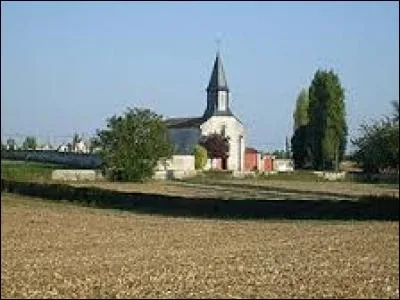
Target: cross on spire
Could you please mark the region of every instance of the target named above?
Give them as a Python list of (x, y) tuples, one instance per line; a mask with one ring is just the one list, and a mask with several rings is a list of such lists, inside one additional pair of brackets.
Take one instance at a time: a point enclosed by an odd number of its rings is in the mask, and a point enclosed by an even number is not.
[(216, 39), (217, 53), (221, 52), (220, 51), (221, 38), (218, 38)]

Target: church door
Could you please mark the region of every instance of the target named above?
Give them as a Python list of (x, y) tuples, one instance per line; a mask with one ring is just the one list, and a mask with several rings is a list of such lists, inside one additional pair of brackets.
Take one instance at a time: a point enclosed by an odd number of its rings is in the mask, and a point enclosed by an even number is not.
[(222, 170), (227, 170), (227, 158), (222, 158), (221, 167)]

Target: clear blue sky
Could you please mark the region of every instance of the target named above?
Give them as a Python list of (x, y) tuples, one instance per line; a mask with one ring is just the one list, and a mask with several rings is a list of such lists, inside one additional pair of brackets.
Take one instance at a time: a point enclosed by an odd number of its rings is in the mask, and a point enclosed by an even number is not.
[(127, 107), (147, 107), (167, 117), (201, 116), (206, 106), (206, 89), (216, 51), (216, 38), (222, 38), (220, 50), (231, 93), (231, 108), (247, 127), (247, 145), (263, 150), (284, 149), (285, 136), (292, 136), (292, 116), (296, 98), (301, 88), (308, 87), (316, 70), (320, 68), (332, 68), (339, 76), (346, 91), (346, 106), (350, 137), (354, 136), (362, 121), (372, 119), (391, 112), (390, 100), (399, 100), (399, 6), (396, 2), (1, 2), (1, 120), (2, 140), (10, 134), (36, 135), (41, 139), (72, 135), (74, 131), (88, 135), (105, 126), (107, 117), (123, 113)]

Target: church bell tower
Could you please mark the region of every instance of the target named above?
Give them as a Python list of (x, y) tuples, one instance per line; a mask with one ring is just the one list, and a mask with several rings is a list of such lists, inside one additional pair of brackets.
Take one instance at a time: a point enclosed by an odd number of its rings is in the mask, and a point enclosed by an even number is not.
[(210, 80), (207, 89), (207, 106), (205, 111), (203, 117), (207, 119), (213, 116), (233, 116), (229, 106), (229, 90), (226, 79), (221, 59), (218, 51), (217, 53)]

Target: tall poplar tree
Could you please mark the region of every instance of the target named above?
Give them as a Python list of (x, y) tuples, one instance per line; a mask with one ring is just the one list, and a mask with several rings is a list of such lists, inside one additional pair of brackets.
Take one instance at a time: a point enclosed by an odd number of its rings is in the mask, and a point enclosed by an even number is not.
[(344, 90), (341, 85), (339, 78), (332, 70), (327, 71), (318, 69), (315, 74), (309, 90), (309, 105), (308, 112), (310, 129), (312, 137), (312, 148), (314, 168), (320, 170), (333, 169), (338, 170), (339, 164), (343, 157), (345, 151), (348, 132), (345, 115), (345, 99)]
[(297, 168), (308, 168), (311, 166), (312, 160), (310, 141), (309, 116), (308, 115), (309, 100), (308, 89), (303, 88), (300, 92), (297, 98), (295, 110), (293, 114), (294, 128), (294, 132), (293, 136), (291, 140), (292, 149), (292, 153), (296, 169)]
[(308, 114), (309, 99), (308, 92), (307, 90), (303, 88), (299, 94), (296, 101), (296, 106), (295, 110), (293, 114), (294, 124), (294, 131), (295, 131), (301, 126), (307, 125), (309, 121)]

